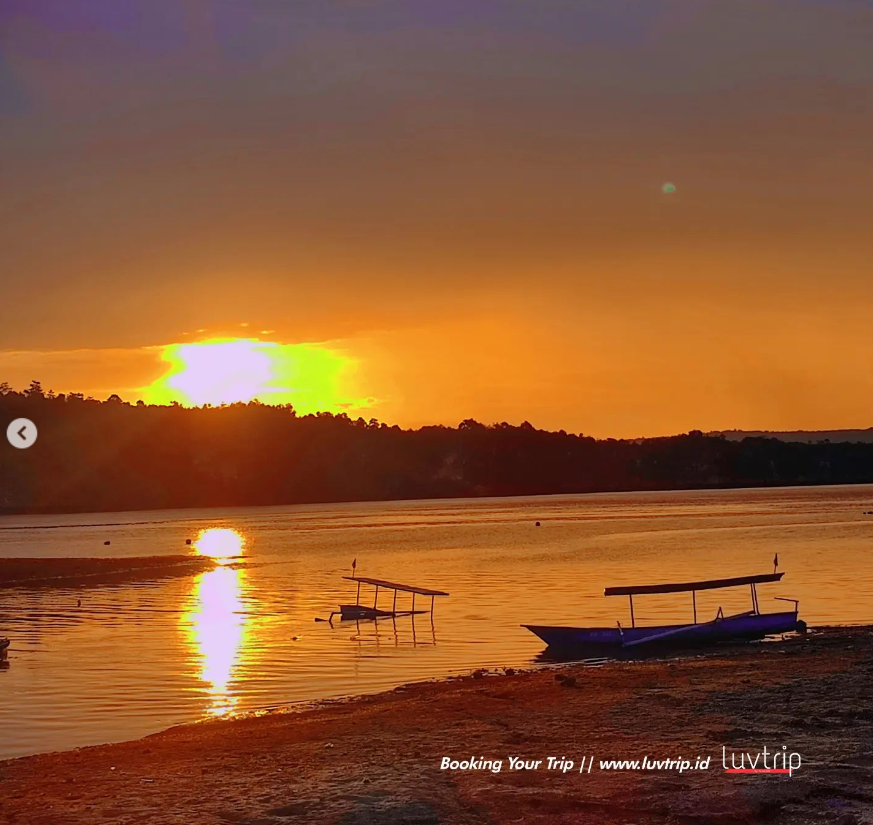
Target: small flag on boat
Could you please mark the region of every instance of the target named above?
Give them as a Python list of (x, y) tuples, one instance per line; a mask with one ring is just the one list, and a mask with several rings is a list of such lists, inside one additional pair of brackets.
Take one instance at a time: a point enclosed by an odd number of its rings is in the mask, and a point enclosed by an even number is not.
[(356, 557), (353, 561), (351, 567), (352, 565), (353, 576), (356, 569)]
[(773, 565), (774, 563), (774, 574), (776, 573), (778, 566), (778, 553), (774, 555)]

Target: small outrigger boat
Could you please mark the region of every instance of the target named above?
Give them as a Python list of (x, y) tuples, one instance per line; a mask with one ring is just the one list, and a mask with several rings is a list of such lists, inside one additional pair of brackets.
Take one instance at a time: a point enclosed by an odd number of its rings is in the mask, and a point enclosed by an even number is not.
[[(798, 600), (774, 597), (778, 600), (794, 603), (794, 610), (769, 613), (760, 613), (756, 585), (779, 581), (785, 573), (775, 573), (705, 581), (605, 588), (604, 596), (629, 596), (631, 626), (623, 628), (619, 621), (616, 627), (578, 627), (522, 625), (540, 638), (552, 649), (564, 651), (578, 649), (600, 651), (636, 649), (659, 645), (697, 645), (731, 641), (758, 640), (770, 635), (806, 630), (806, 623), (798, 619)], [(692, 592), (693, 622), (688, 624), (639, 627), (635, 624), (633, 599), (634, 595), (673, 593)], [(751, 588), (751, 610), (727, 616), (719, 609), (714, 619), (698, 623), (696, 597), (697, 591), (734, 587), (746, 585)]]
[[(335, 615), (339, 615), (341, 620), (377, 619), (395, 617), (408, 615), (412, 616), (428, 612), (433, 615), (435, 597), (450, 595), (443, 591), (412, 585), (402, 584), (380, 579), (352, 575), (342, 577), (357, 584), (356, 604), (339, 604), (339, 610), (331, 613), (328, 620), (331, 624)], [(375, 587), (374, 599), (372, 606), (361, 604), (361, 587), (362, 583)], [(390, 610), (377, 607), (380, 589), (393, 591), (392, 605)], [(407, 610), (397, 610), (397, 596), (398, 592), (412, 593), (411, 608)], [(415, 610), (415, 599), (416, 595), (430, 598), (430, 610)]]

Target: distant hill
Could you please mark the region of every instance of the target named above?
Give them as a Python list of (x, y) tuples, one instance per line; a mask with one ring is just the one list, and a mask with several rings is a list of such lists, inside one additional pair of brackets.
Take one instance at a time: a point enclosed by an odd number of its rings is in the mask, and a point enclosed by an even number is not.
[(850, 429), (811, 431), (759, 431), (737, 430), (713, 431), (707, 435), (722, 436), (733, 441), (740, 441), (746, 438), (774, 438), (788, 442), (818, 443), (828, 441), (832, 443), (842, 442), (861, 443), (873, 443), (873, 427), (865, 429)]
[(429, 426), (410, 431), (373, 420), (323, 413), (298, 416), (291, 406), (269, 406), (254, 402), (214, 408), (132, 405), (115, 396), (100, 402), (77, 394), (56, 395), (35, 382), (21, 394), (0, 383), (0, 422), (24, 417), (36, 423), (40, 437), (26, 451), (0, 444), (0, 513), (98, 512), (179, 507), (212, 507), (379, 500), (581, 493), (590, 492), (862, 483), (873, 483), (873, 432), (863, 431), (869, 443), (834, 441), (835, 433), (802, 434), (832, 441), (810, 443), (769, 438), (706, 436), (701, 432), (636, 441), (592, 438), (584, 435), (535, 429), (531, 424), (482, 423), (469, 419), (455, 427)]

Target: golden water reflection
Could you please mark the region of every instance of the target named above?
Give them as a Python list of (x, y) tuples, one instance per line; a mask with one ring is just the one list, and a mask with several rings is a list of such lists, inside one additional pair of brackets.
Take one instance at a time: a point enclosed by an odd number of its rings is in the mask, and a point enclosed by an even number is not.
[(193, 545), (194, 549), (198, 555), (210, 557), (220, 564), (225, 565), (230, 563), (244, 554), (245, 550), (245, 537), (237, 531), (231, 528), (210, 528), (201, 531)]
[(225, 716), (231, 712), (239, 701), (230, 688), (245, 652), (249, 617), (243, 597), (246, 587), (246, 571), (225, 566), (244, 552), (245, 540), (241, 534), (231, 529), (211, 529), (201, 532), (194, 546), (198, 553), (215, 559), (220, 566), (197, 576), (191, 595), (192, 610), (181, 618), (187, 641), (199, 661), (199, 677), (205, 684), (212, 701), (206, 713), (211, 716)]

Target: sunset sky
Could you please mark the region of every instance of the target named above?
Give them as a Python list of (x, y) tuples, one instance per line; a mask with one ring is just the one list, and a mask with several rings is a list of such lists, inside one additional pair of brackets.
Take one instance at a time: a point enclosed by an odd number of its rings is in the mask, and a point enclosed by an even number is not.
[[(35, 377), (54, 390), (201, 404), (210, 375), (250, 393), (244, 375), (260, 375), (262, 398), (413, 426), (475, 418), (619, 437), (726, 428), (785, 429), (870, 426), (873, 391), (873, 4), (862, 0), (71, 0), (3, 0), (0, 9), (0, 378), (19, 388)], [(236, 348), (191, 349), (195, 342), (238, 340)]]

